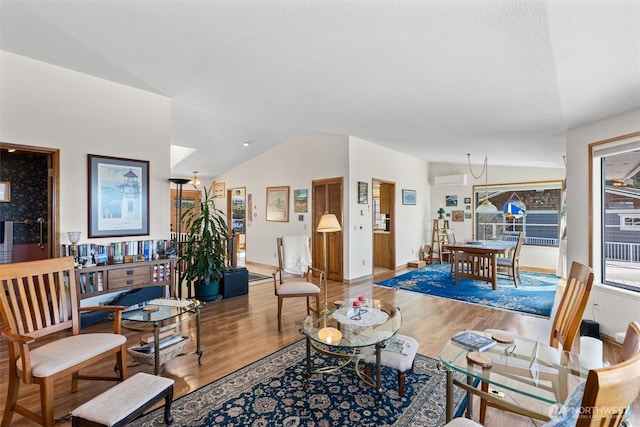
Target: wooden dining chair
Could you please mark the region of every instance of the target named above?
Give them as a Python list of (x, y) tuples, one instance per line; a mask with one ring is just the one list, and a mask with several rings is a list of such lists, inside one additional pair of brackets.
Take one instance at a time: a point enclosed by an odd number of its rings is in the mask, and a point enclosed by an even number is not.
[(572, 349), (589, 297), (592, 288), (594, 276), (592, 269), (586, 265), (573, 261), (566, 282), (563, 294), (555, 314), (550, 334), (550, 346), (557, 348), (561, 348), (568, 351)]
[(590, 427), (603, 426), (616, 427), (621, 425), (625, 420), (625, 416), (640, 393), (640, 345), (640, 325), (636, 322), (631, 322), (628, 327), (624, 347), (627, 343), (627, 351), (636, 351), (627, 355), (628, 357), (619, 363), (598, 369), (589, 370), (581, 400), (576, 398), (575, 401), (580, 401), (580, 405), (576, 407), (570, 405), (571, 395), (567, 400), (562, 416), (567, 417), (572, 417), (576, 419), (575, 427)]
[(519, 259), (521, 250), (525, 240), (525, 232), (520, 232), (516, 245), (509, 257), (498, 257), (496, 261), (496, 265), (498, 273), (504, 273), (511, 281), (512, 279), (516, 288), (519, 282), (521, 283), (519, 264), (520, 264)]
[[(321, 270), (308, 266), (303, 273), (299, 274), (288, 273), (285, 269), (285, 250), (282, 237), (278, 237), (277, 240), (278, 269), (272, 273), (274, 284), (274, 292), (278, 299), (278, 331), (282, 330), (281, 329), (282, 307), (284, 298), (298, 298), (302, 297), (306, 298), (307, 312), (307, 316), (312, 311), (319, 314), (319, 303), (320, 287), (323, 282), (324, 274)], [(311, 308), (310, 301), (311, 298), (315, 299), (315, 309)], [(317, 286), (313, 281), (315, 276), (317, 276)]]
[[(79, 308), (73, 257), (67, 257), (0, 265), (0, 308), (3, 325), (2, 335), (8, 346), (8, 382), (6, 402), (1, 427), (8, 427), (15, 412), (43, 426), (54, 426), (54, 383), (58, 378), (71, 376), (71, 392), (77, 392), (78, 380), (100, 380), (123, 381), (126, 377), (126, 337), (120, 334), (121, 311), (124, 307), (107, 306)], [(114, 311), (114, 333), (80, 333), (80, 311), (97, 311)], [(18, 403), (20, 382), (27, 384), (37, 384), (40, 389), (40, 413)], [(117, 373), (110, 376), (80, 375), (79, 370), (95, 365), (97, 361), (108, 356), (115, 356)]]

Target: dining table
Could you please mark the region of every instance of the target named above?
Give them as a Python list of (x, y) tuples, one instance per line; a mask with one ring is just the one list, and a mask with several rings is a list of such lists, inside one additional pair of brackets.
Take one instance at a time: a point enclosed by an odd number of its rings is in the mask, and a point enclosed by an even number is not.
[(474, 280), (480, 280), (491, 283), (493, 291), (497, 288), (497, 260), (498, 256), (504, 256), (516, 247), (516, 242), (500, 240), (479, 240), (473, 241), (458, 242), (447, 244), (447, 249), (451, 251), (455, 283), (457, 284), (460, 278), (468, 278)]

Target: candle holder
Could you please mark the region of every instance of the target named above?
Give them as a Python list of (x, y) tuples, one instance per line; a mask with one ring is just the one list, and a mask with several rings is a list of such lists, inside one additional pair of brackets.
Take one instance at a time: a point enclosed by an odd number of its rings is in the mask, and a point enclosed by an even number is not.
[(81, 232), (79, 231), (69, 231), (68, 234), (68, 238), (71, 244), (71, 254), (73, 257), (75, 262), (77, 263), (78, 259), (78, 255), (77, 244), (79, 241), (81, 236)]

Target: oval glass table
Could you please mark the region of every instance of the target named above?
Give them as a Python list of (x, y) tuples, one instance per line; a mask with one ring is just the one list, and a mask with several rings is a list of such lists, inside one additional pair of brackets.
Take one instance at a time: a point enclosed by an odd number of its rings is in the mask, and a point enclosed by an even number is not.
[[(306, 336), (306, 375), (308, 379), (314, 374), (320, 374), (332, 372), (344, 369), (354, 371), (366, 385), (374, 387), (380, 400), (382, 395), (381, 384), (381, 375), (380, 352), (393, 338), (399, 330), (401, 323), (401, 314), (399, 308), (376, 299), (367, 299), (361, 308), (343, 307), (323, 314), (313, 322), (308, 316), (300, 332)], [(365, 375), (360, 365), (360, 361), (373, 353), (376, 357), (375, 379)], [(312, 350), (336, 360), (334, 364), (329, 362), (326, 366), (312, 367)]]

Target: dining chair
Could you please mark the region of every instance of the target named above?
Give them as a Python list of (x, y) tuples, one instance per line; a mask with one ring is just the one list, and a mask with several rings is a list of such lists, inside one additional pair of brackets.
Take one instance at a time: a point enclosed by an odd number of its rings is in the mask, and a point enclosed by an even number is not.
[(550, 334), (550, 345), (553, 347), (571, 351), (589, 298), (593, 283), (594, 275), (591, 268), (573, 260), (561, 299), (555, 314)]
[[(120, 333), (121, 321), (121, 312), (126, 307), (106, 306), (79, 308), (73, 257), (67, 257), (0, 265), (0, 308), (3, 325), (2, 335), (8, 347), (8, 381), (6, 402), (1, 425), (7, 427), (11, 424), (13, 413), (17, 413), (41, 425), (49, 427), (54, 425), (54, 397), (60, 394), (54, 391), (54, 383), (60, 378), (71, 375), (71, 393), (77, 392), (78, 380), (100, 380), (123, 381), (127, 375), (126, 354), (126, 337)], [(80, 311), (110, 311), (114, 313), (113, 333), (80, 333)], [(27, 396), (24, 403), (18, 403), (20, 382), (27, 384), (38, 384), (40, 392), (40, 413), (23, 405), (30, 400)], [(116, 375), (108, 376), (87, 375), (78, 373), (82, 369), (94, 366), (96, 362), (109, 356), (116, 356)]]
[[(455, 258), (455, 251), (450, 250), (445, 244), (444, 248), (443, 253), (448, 255), (448, 260), (450, 263), (450, 277), (453, 274), (456, 261)], [(447, 228), (445, 232), (447, 240), (447, 244), (455, 244), (456, 242), (455, 233), (453, 229)]]
[(519, 282), (521, 283), (519, 263), (520, 252), (525, 240), (525, 233), (520, 231), (516, 245), (513, 251), (511, 251), (510, 257), (497, 257), (496, 266), (499, 273), (506, 271), (506, 274), (511, 281), (512, 279), (516, 288)]
[(634, 402), (640, 393), (640, 333), (640, 323), (632, 322), (628, 325), (627, 338), (623, 346), (627, 345), (627, 358), (618, 363), (609, 366), (588, 371), (586, 382), (579, 383), (567, 398), (561, 411), (542, 427), (552, 427), (564, 425), (574, 425), (578, 427), (588, 427), (603, 426), (616, 427), (626, 423), (625, 417), (629, 412)]
[[(277, 238), (278, 269), (272, 273), (274, 284), (274, 292), (278, 299), (278, 331), (282, 330), (281, 329), (282, 307), (284, 298), (297, 298), (302, 297), (306, 298), (307, 312), (307, 316), (312, 311), (319, 314), (319, 305), (320, 285), (323, 283), (324, 271), (311, 267), (309, 255), (302, 255), (308, 251), (309, 240), (308, 236), (284, 236)], [(300, 247), (292, 247), (286, 248), (282, 240), (303, 241), (307, 250), (305, 251)], [(299, 270), (297, 273), (288, 271), (287, 264), (297, 265)], [(315, 310), (311, 307), (310, 302), (311, 297), (315, 299)], [(313, 282), (314, 276), (318, 276), (318, 286)]]

